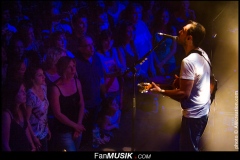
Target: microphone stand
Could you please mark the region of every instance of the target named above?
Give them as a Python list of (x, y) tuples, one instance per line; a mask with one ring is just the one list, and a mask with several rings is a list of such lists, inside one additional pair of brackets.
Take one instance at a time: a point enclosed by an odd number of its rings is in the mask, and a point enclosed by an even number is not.
[(164, 37), (161, 41), (157, 43), (155, 47), (148, 52), (141, 58), (134, 63), (132, 67), (125, 69), (127, 70), (123, 73), (123, 77), (124, 76), (130, 72), (134, 73), (133, 74), (133, 103), (132, 120), (132, 144), (131, 151), (134, 151), (135, 143), (135, 137), (134, 139), (135, 131), (135, 124), (136, 108), (136, 93), (135, 89), (136, 89), (135, 85), (136, 81), (136, 66), (140, 64), (141, 66), (147, 59), (147, 58), (152, 52), (153, 51), (161, 44), (164, 42), (167, 37), (164, 36)]

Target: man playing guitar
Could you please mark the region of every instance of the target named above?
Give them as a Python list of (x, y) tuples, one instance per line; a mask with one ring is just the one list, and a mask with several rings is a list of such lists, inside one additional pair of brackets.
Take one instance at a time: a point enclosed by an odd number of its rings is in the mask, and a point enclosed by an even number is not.
[[(189, 23), (182, 28), (179, 32), (179, 34), (176, 39), (177, 43), (183, 46), (186, 56), (182, 61), (181, 65), (180, 76), (176, 78), (173, 84), (174, 88), (171, 90), (165, 90), (161, 88), (161, 85), (156, 85), (153, 81), (152, 84), (153, 88), (149, 90), (156, 93), (160, 93), (173, 99), (181, 103), (182, 111), (182, 120), (180, 136), (180, 151), (199, 151), (199, 142), (207, 124), (211, 101), (210, 98), (210, 78), (211, 70), (209, 65), (206, 59), (209, 60), (208, 56), (204, 50), (199, 47), (205, 36), (206, 32), (204, 26), (198, 23), (193, 21), (189, 21)], [(198, 52), (202, 52), (201, 56)]]

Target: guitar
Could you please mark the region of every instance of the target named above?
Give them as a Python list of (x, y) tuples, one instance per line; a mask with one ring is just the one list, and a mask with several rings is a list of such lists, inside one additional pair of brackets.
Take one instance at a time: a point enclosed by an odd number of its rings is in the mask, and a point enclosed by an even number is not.
[(218, 82), (213, 73), (210, 77), (210, 91), (211, 95), (210, 100), (211, 98), (211, 105), (213, 101), (215, 99), (215, 95), (217, 91), (218, 87)]
[[(215, 98), (215, 95), (218, 88), (217, 87), (217, 82), (218, 82), (213, 74), (212, 76), (211, 74), (210, 79), (210, 90), (211, 98), (210, 96), (211, 102), (212, 103)], [(140, 82), (142, 83), (138, 83), (138, 88), (140, 93), (148, 93), (148, 92), (152, 87), (153, 89), (153, 85), (151, 83), (145, 82)], [(175, 83), (179, 83), (179, 79), (177, 79), (176, 78)], [(174, 86), (175, 89), (177, 85), (176, 84), (172, 85)], [(158, 83), (157, 86), (160, 86)], [(178, 86), (177, 88), (179, 88)]]

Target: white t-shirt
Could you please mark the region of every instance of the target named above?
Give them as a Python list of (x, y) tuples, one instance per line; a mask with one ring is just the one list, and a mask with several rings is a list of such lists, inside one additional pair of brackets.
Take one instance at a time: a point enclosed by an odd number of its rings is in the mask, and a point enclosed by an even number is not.
[[(113, 49), (112, 50), (112, 56), (105, 56), (104, 54), (97, 52), (96, 53), (100, 58), (103, 65), (104, 72), (107, 74), (109, 74), (117, 72), (120, 68), (118, 64), (117, 57), (117, 52), (115, 48)], [(119, 90), (120, 85), (118, 81), (117, 77), (113, 77), (113, 82), (110, 81), (112, 81), (111, 78), (107, 78), (106, 76), (105, 81), (106, 85), (107, 83), (111, 83), (110, 87), (108, 88), (107, 92), (115, 92)]]
[(202, 56), (197, 53), (192, 53), (182, 60), (181, 67), (180, 77), (181, 79), (194, 80), (194, 82), (192, 90), (190, 95), (188, 99), (185, 99), (181, 101), (181, 105), (183, 109), (183, 116), (189, 118), (199, 118), (209, 113), (210, 105), (210, 67), (208, 63), (204, 58), (205, 57), (209, 60), (209, 59), (206, 53), (201, 49), (198, 49), (203, 53), (204, 57), (203, 58)]

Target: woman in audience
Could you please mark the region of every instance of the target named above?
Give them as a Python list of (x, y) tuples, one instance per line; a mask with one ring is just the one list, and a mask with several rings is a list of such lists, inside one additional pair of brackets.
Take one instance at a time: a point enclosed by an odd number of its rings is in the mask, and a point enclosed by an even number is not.
[(51, 133), (48, 126), (48, 122), (47, 115), (48, 111), (49, 103), (47, 96), (47, 89), (45, 81), (45, 77), (43, 71), (44, 70), (40, 67), (41, 66), (37, 67), (33, 66), (35, 67), (29, 67), (26, 72), (25, 76), (26, 76), (27, 98), (26, 106), (27, 112), (27, 117), (31, 126), (31, 134), (35, 143), (37, 147), (38, 151), (48, 151), (48, 141), (51, 137)]
[(57, 63), (57, 69), (58, 73), (61, 77), (55, 84), (52, 88), (50, 99), (50, 105), (52, 109), (55, 118), (54, 119), (53, 140), (54, 146), (57, 151), (78, 151), (81, 141), (82, 133), (85, 129), (82, 123), (83, 118), (84, 114), (84, 103), (82, 91), (82, 87), (80, 81), (76, 77), (76, 61), (68, 56), (64, 56), (59, 59)]
[(25, 106), (26, 100), (26, 93), (24, 84), (20, 81), (16, 81), (12, 82), (8, 82), (5, 86), (3, 102), (2, 119), (2, 150), (5, 151), (36, 151), (36, 148), (32, 139), (29, 126), (26, 114), (26, 110)]

